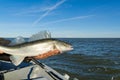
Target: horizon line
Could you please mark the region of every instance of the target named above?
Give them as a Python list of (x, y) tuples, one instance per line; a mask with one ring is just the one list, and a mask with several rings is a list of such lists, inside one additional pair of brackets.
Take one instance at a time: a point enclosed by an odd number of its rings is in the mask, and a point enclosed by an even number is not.
[[(54, 38), (120, 38), (120, 37), (51, 37)], [(18, 38), (16, 37), (0, 37), (1, 38)], [(30, 38), (28, 37), (22, 37), (25, 38)]]

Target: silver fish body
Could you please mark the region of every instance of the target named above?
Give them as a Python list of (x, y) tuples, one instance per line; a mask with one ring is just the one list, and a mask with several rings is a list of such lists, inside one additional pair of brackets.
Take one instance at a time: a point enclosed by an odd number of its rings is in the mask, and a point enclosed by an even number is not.
[(27, 42), (22, 44), (11, 46), (6, 46), (8, 47), (2, 46), (0, 46), (0, 50), (1, 50), (6, 53), (12, 55), (10, 58), (13, 64), (17, 66), (18, 65), (23, 61), (25, 57), (28, 57), (37, 56), (41, 54), (43, 54), (52, 50), (58, 49), (60, 52), (68, 51), (73, 49), (71, 45), (65, 42), (59, 40), (53, 39), (43, 39), (41, 40), (34, 41), (30, 42)]

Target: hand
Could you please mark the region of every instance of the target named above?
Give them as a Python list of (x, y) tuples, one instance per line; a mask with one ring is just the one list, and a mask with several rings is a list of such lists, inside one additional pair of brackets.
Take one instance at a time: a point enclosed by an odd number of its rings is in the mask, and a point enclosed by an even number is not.
[[(55, 49), (56, 50), (52, 50), (46, 53), (38, 55), (39, 56), (34, 56), (35, 59), (43, 59), (53, 55), (59, 54), (61, 52), (59, 50)], [(24, 60), (31, 60), (31, 57), (28, 57)]]
[(57, 50), (52, 50), (48, 52), (34, 57), (36, 59), (43, 59), (48, 57), (54, 55), (58, 54), (60, 51), (56, 49)]
[(3, 54), (4, 52), (0, 50), (0, 54)]
[[(60, 51), (56, 49), (57, 50), (52, 50), (46, 53), (36, 56), (33, 57), (36, 59), (43, 59), (53, 55), (59, 54), (60, 52)], [(10, 61), (10, 55), (6, 54), (5, 55), (3, 51), (0, 51), (0, 60), (9, 61)], [(29, 62), (31, 59), (31, 57), (27, 57), (27, 59), (26, 57), (24, 61)]]

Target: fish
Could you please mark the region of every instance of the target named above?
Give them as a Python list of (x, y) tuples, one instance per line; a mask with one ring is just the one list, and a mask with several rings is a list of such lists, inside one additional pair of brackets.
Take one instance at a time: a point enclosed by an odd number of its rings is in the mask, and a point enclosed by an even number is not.
[(49, 38), (51, 39), (44, 39), (28, 42), (26, 42), (21, 44), (10, 46), (0, 46), (0, 50), (1, 50), (5, 53), (11, 55), (10, 58), (11, 62), (16, 66), (17, 66), (22, 63), (22, 61), (25, 59), (23, 58), (30, 57), (41, 55), (48, 52), (54, 50), (52, 51), (57, 50), (59, 50), (61, 54), (62, 53), (68, 51), (73, 50), (73, 49), (72, 45), (66, 42), (56, 39), (55, 39)]

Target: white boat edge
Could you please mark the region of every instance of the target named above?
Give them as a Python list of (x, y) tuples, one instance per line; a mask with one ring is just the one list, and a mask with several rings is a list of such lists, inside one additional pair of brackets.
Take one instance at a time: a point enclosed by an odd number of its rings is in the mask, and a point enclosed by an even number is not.
[[(36, 64), (31, 65), (26, 67), (13, 70), (14, 69), (10, 70), (1, 71), (2, 80), (69, 80), (70, 76), (69, 78), (69, 75), (65, 74), (66, 75), (62, 75), (55, 70), (50, 67), (49, 67), (46, 65), (42, 63), (40, 64), (44, 66), (44, 67), (43, 69), (40, 65)], [(9, 63), (8, 61), (7, 63)]]

